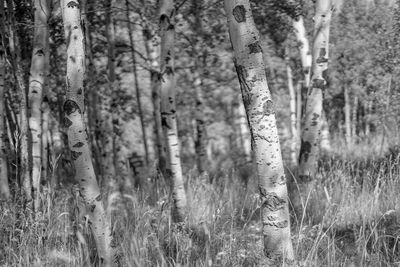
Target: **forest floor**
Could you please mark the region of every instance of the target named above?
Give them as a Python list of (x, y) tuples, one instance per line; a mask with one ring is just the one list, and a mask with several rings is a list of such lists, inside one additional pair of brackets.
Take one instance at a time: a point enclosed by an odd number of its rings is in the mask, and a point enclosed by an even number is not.
[[(171, 224), (169, 213), (170, 209), (167, 186), (163, 183), (157, 185), (149, 182), (139, 190), (130, 193), (112, 194), (108, 200), (108, 209), (113, 215), (113, 226), (119, 261), (124, 266), (263, 266), (263, 259), (259, 203), (255, 178), (249, 179), (246, 186), (239, 172), (229, 169), (219, 171), (212, 184), (205, 182), (191, 170), (187, 176), (187, 191), (189, 210), (186, 230)], [(400, 264), (400, 220), (399, 205), (400, 149), (395, 148), (379, 154), (366, 144), (360, 144), (338, 157), (333, 153), (321, 160), (317, 178), (310, 186), (310, 194), (300, 197), (298, 193), (300, 187), (287, 169), (291, 199), (292, 239), (299, 266), (395, 266)], [(0, 204), (0, 266), (90, 266), (88, 262), (95, 261), (95, 251), (88, 249), (94, 246), (87, 225), (82, 217), (84, 213), (74, 186), (54, 193), (44, 193), (42, 200), (44, 211), (33, 219), (25, 214), (17, 199), (13, 202)]]

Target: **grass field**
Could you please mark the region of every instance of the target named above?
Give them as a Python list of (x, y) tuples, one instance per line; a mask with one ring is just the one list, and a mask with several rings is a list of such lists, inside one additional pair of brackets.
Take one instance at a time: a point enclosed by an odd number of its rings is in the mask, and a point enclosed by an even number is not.
[[(167, 186), (162, 180), (156, 184), (149, 181), (139, 190), (112, 194), (109, 198), (108, 208), (112, 216), (119, 263), (124, 266), (261, 266), (265, 263), (263, 258), (258, 194), (255, 177), (250, 176), (246, 187), (240, 172), (232, 169), (220, 169), (212, 184), (204, 182), (207, 177), (198, 177), (195, 170), (190, 170), (187, 175), (187, 192), (189, 204), (187, 227), (172, 225), (169, 216), (170, 209)], [(292, 238), (299, 266), (395, 266), (400, 264), (400, 246), (399, 180), (400, 170), (398, 148), (385, 149), (379, 154), (376, 150), (381, 148), (363, 143), (352, 147), (351, 152), (340, 150), (322, 158), (317, 178), (309, 185), (311, 194), (298, 194), (303, 185), (299, 185), (291, 174), (294, 170), (287, 169), (291, 200)], [(94, 262), (96, 255), (88, 227), (76, 188), (69, 185), (53, 193), (44, 192), (42, 196), (44, 211), (33, 219), (27, 216), (18, 200), (0, 204), (0, 266), (90, 266), (88, 262)]]

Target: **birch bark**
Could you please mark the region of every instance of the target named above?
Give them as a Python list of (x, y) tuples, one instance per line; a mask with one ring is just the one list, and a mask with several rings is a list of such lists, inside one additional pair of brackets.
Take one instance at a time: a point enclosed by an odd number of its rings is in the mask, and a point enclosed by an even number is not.
[(329, 42), (329, 36), (330, 22), (333, 10), (331, 0), (317, 0), (315, 4), (316, 13), (314, 18), (315, 22), (314, 29), (313, 55), (312, 74), (312, 79), (308, 89), (304, 125), (301, 138), (301, 144), (299, 160), (299, 178), (305, 181), (312, 179), (315, 175), (317, 170), (317, 161), (319, 149), (319, 143), (321, 131), (321, 119), (322, 111), (323, 91), (325, 90), (326, 82), (324, 77), (324, 73), (328, 68)]
[(172, 210), (172, 216), (174, 221), (179, 223), (184, 221), (186, 214), (186, 206), (187, 204), (181, 165), (177, 130), (175, 94), (176, 87), (175, 83), (174, 60), (175, 55), (174, 51), (175, 31), (175, 12), (173, 0), (161, 0), (160, 15), (159, 19), (160, 23), (161, 47), (160, 61), (161, 75), (159, 78), (161, 79), (161, 122), (164, 135), (166, 142), (167, 158), (168, 162), (167, 167), (167, 173), (170, 173), (171, 179), (173, 207)]
[(64, 123), (67, 130), (68, 139), (68, 143), (76, 173), (76, 179), (79, 184), (80, 189), (80, 193), (85, 203), (91, 224), (91, 228), (96, 244), (101, 266), (111, 266), (113, 259), (113, 252), (111, 246), (111, 229), (110, 221), (107, 217), (102, 200), (102, 196), (97, 182), (92, 162), (90, 150), (87, 138), (86, 127), (84, 123), (84, 96), (85, 60), (85, 40), (82, 27), (80, 9), (80, 3), (76, 0), (62, 0), (62, 11), (64, 26), (65, 36), (67, 43), (67, 62), (66, 85), (66, 99), (64, 103)]
[(291, 241), (287, 190), (278, 134), (276, 124), (274, 107), (268, 87), (265, 72), (262, 50), (259, 40), (259, 34), (254, 23), (250, 6), (248, 0), (225, 0), (225, 8), (228, 19), (229, 31), (235, 59), (235, 64), (250, 128), (259, 184), (264, 241), (264, 251), (271, 266), (280, 266), (284, 262), (289, 265), (294, 263), (294, 254)]

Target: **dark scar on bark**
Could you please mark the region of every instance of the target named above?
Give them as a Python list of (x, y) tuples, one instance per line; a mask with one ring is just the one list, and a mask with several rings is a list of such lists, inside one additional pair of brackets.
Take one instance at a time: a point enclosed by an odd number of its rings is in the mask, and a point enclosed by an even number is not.
[(257, 53), (263, 52), (262, 51), (262, 49), (259, 42), (257, 41), (253, 43), (248, 45), (250, 52), (250, 54)]
[(233, 15), (235, 19), (238, 23), (245, 22), (246, 20), (246, 10), (243, 5), (237, 5), (233, 10)]
[(79, 142), (74, 145), (72, 146), (75, 147), (80, 147), (84, 146), (84, 143), (83, 142)]
[(81, 113), (81, 111), (78, 105), (75, 101), (71, 100), (66, 100), (64, 104), (64, 111), (67, 115), (71, 115), (73, 113), (77, 111), (80, 113)]
[(78, 159), (79, 157), (82, 153), (82, 152), (75, 151), (71, 151), (71, 158), (74, 160)]

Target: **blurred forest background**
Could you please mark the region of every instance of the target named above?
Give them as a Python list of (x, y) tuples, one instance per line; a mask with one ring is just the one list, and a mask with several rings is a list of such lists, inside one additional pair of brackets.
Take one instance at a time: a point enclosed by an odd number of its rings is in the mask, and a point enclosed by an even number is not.
[[(95, 203), (103, 202), (103, 221), (108, 221), (116, 262), (122, 266), (261, 266), (267, 264), (264, 252), (257, 172), (251, 150), (251, 138), (237, 73), (235, 69), (224, 1), (214, 0), (176, 0), (174, 18), (175, 39), (173, 44), (175, 64), (176, 118), (183, 186), (177, 192), (165, 162), (164, 136), (161, 129), (159, 81), (164, 79), (160, 70), (163, 66), (160, 51), (163, 20), (160, 11), (161, 1), (151, 0), (101, 1), (1, 0), (0, 119), (1, 149), (0, 266), (102, 266), (101, 252), (91, 219), (97, 211)], [(315, 0), (251, 0), (250, 4), (264, 56), (265, 72), (273, 101), (288, 189), (292, 243), (297, 264), (301, 266), (394, 266), (400, 262), (399, 160), (400, 119), (400, 0), (360, 0), (332, 1), (333, 9), (329, 37), (329, 66), (326, 72), (320, 146), (315, 177), (305, 190), (297, 175), (302, 115), (307, 97), (304, 67), (293, 22), (301, 15), (310, 48), (313, 44)], [(65, 103), (71, 81), (66, 81), (68, 55), (73, 42), (64, 27), (62, 5), (66, 8), (80, 10), (85, 46), (85, 120), (89, 147), (100, 198), (92, 199), (80, 191), (84, 185), (78, 181), (75, 161), (79, 155), (68, 145), (68, 113)], [(184, 219), (171, 219), (171, 208), (180, 203), (176, 198), (182, 188), (186, 197)], [(35, 74), (42, 79), (38, 97), (34, 73), (41, 65), (43, 71)], [(40, 39), (49, 41), (39, 49)], [(43, 57), (44, 61), (35, 61), (35, 54)], [(42, 36), (36, 30), (49, 28)]]

